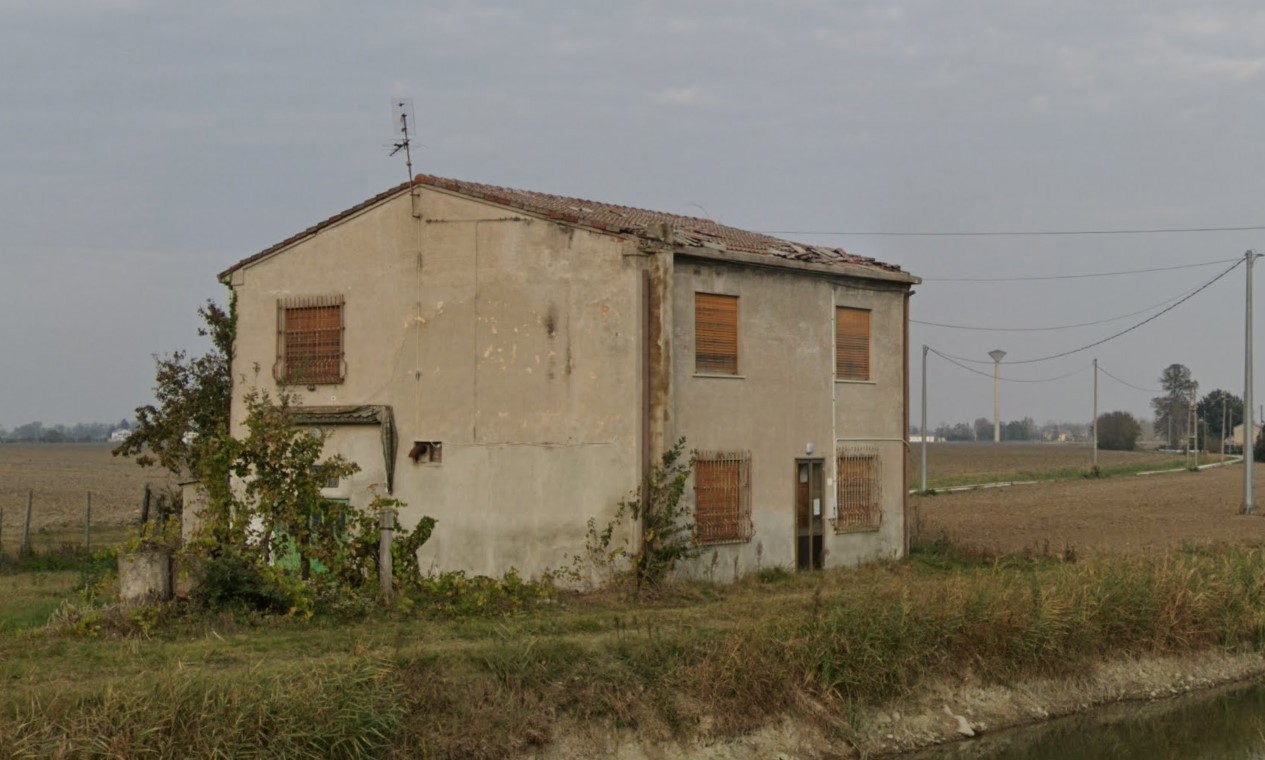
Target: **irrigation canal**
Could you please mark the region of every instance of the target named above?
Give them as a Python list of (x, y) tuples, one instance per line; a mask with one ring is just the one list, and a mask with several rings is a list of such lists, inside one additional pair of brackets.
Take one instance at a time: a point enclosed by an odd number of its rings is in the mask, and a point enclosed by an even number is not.
[(1085, 760), (1265, 760), (1265, 684), (1259, 682), (1166, 700), (1144, 703), (1121, 704), (1028, 727), (1006, 730), (911, 755), (909, 760), (1060, 760), (1070, 758)]

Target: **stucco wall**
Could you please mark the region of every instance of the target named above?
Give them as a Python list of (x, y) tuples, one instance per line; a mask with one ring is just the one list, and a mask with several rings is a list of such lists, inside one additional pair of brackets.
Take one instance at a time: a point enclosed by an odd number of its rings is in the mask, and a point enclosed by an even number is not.
[[(726, 577), (772, 566), (795, 567), (795, 529), (796, 459), (822, 458), (826, 477), (824, 514), (834, 498), (835, 447), (855, 446), (872, 450), (881, 457), (883, 521), (879, 530), (837, 534), (826, 520), (823, 542), (827, 567), (900, 554), (903, 546), (903, 410), (905, 392), (903, 330), (905, 289), (773, 269), (726, 265), (677, 256), (673, 280), (673, 432), (686, 437), (689, 449), (751, 451), (751, 503), (754, 534), (749, 542), (708, 547), (691, 572)], [(700, 292), (739, 296), (739, 367), (737, 376), (696, 375), (694, 351), (694, 294)], [(835, 380), (834, 327), (836, 305), (871, 309), (871, 380), (862, 383)]]
[[(408, 503), (400, 522), (409, 527), (425, 514), (438, 519), (435, 535), (423, 550), (422, 564), (496, 575), (512, 566), (529, 575), (559, 565), (584, 546), (585, 521), (591, 516), (605, 525), (617, 503), (640, 479), (641, 447), (643, 259), (628, 241), (578, 230), (428, 188), (418, 188), (420, 220), (413, 216), (408, 194), (401, 194), (233, 274), (239, 319), (234, 370), (237, 381), (233, 410), (234, 432), (241, 433), (242, 396), (249, 387), (275, 388), (277, 300), (291, 296), (344, 295), (346, 376), (344, 383), (293, 389), (305, 405), (391, 404), (399, 432), (394, 495)], [(356, 459), (364, 470), (341, 487), (355, 506), (368, 503), (367, 485), (386, 479), (375, 428), (333, 427), (326, 449)], [(417, 465), (406, 456), (414, 440), (443, 442), (442, 463)]]

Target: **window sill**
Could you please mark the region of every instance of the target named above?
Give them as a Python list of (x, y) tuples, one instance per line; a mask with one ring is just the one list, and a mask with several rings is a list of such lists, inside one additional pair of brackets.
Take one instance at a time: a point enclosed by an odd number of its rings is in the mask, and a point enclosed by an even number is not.
[(860, 380), (841, 378), (835, 378), (835, 383), (840, 384), (863, 385), (878, 385), (877, 381), (873, 380)]
[(880, 531), (882, 525), (875, 525), (871, 526), (868, 525), (864, 526), (853, 526), (835, 527), (835, 535), (841, 535), (861, 533), (876, 533)]
[(714, 373), (708, 373), (697, 372), (693, 373), (693, 378), (736, 379), (743, 380), (747, 377), (742, 374)]

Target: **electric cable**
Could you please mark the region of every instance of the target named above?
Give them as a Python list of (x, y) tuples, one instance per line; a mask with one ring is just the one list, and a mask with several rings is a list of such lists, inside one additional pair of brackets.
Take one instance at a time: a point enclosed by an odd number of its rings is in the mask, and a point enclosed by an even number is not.
[(1227, 263), (1242, 259), (1238, 257), (1234, 259), (1226, 259), (1190, 264), (1132, 270), (1125, 270), (1106, 272), (1063, 275), (1027, 276), (1009, 277), (950, 277), (940, 278), (926, 277), (922, 278), (923, 282), (956, 282), (979, 283), (1060, 280), (1096, 278), (1141, 274), (1197, 268)]
[(1086, 365), (1065, 374), (1050, 378), (1032, 379), (1009, 378), (1005, 377), (995, 378), (993, 374), (981, 371), (958, 362), (934, 348), (928, 346), (928, 350), (962, 369), (990, 379), (999, 379), (1003, 382), (1030, 383), (1043, 383), (1052, 382), (1068, 378), (1084, 371), (1092, 365)]
[(759, 230), (760, 234), (777, 235), (814, 235), (912, 237), (1010, 237), (1033, 236), (1093, 236), (1196, 233), (1254, 231), (1265, 230), (1265, 225), (1248, 225), (1244, 226), (1226, 226), (1159, 228), (1091, 229), (1055, 230), (971, 231), (819, 231), (797, 230)]
[(1037, 332), (1070, 329), (1109, 323), (1148, 312), (1166, 305), (1191, 292), (1191, 290), (1185, 290), (1178, 294), (1159, 302), (1130, 313), (1099, 320), (1058, 326), (1022, 328), (969, 326), (910, 319), (911, 323), (944, 328), (971, 331), (1009, 332)]
[(1119, 378), (1108, 371), (1099, 363), (1098, 368), (1101, 372), (1110, 378), (1123, 385), (1136, 390), (1148, 393), (1166, 393), (1166, 391), (1159, 389), (1147, 389), (1130, 383)]
[[(1183, 304), (1228, 274), (1243, 263), (1243, 259), (1238, 259), (1236, 263), (1177, 301), (1143, 320), (1114, 334), (1080, 347), (1050, 355), (1031, 359), (1001, 362), (1002, 364), (1013, 365), (1036, 363), (1064, 357), (1090, 349), (1122, 336), (1143, 326)], [(992, 364), (993, 362), (950, 355), (941, 353), (941, 356), (975, 364)]]

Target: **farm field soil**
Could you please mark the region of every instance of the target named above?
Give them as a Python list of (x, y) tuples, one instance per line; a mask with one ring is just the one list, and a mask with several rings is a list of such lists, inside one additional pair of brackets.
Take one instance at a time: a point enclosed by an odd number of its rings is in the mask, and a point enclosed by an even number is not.
[[(1059, 473), (1072, 477), (1089, 470), (1092, 460), (1092, 449), (1087, 445), (1028, 443), (984, 443), (963, 442), (928, 444), (928, 478), (930, 487), (943, 487), (949, 485), (989, 482), (997, 480), (1035, 479)], [(1153, 466), (1158, 469), (1185, 466), (1184, 456), (1154, 451), (1100, 451), (1098, 457), (1100, 469), (1108, 470), (1115, 468), (1147, 468)], [(911, 486), (916, 487), (922, 446), (913, 443), (910, 454)], [(1220, 455), (1204, 455), (1203, 462), (1218, 461)]]
[[(1265, 518), (1241, 515), (1243, 471), (1238, 465), (1195, 472), (1058, 481), (1038, 484), (910, 497), (917, 531), (925, 538), (946, 537), (955, 544), (991, 552), (1062, 551), (1067, 547), (1079, 552), (1138, 551), (1217, 543), (1265, 543)], [(1265, 482), (1265, 466), (1257, 466), (1257, 482)]]
[(0, 444), (0, 506), (4, 511), (1, 539), (7, 547), (17, 540), (29, 488), (33, 493), (32, 528), (37, 531), (76, 527), (82, 529), (86, 493), (92, 492), (93, 523), (103, 526), (117, 525), (137, 518), (144, 486), (148, 481), (156, 494), (175, 486), (174, 479), (161, 469), (140, 467), (131, 459), (111, 456), (113, 445), (105, 443), (88, 444)]

